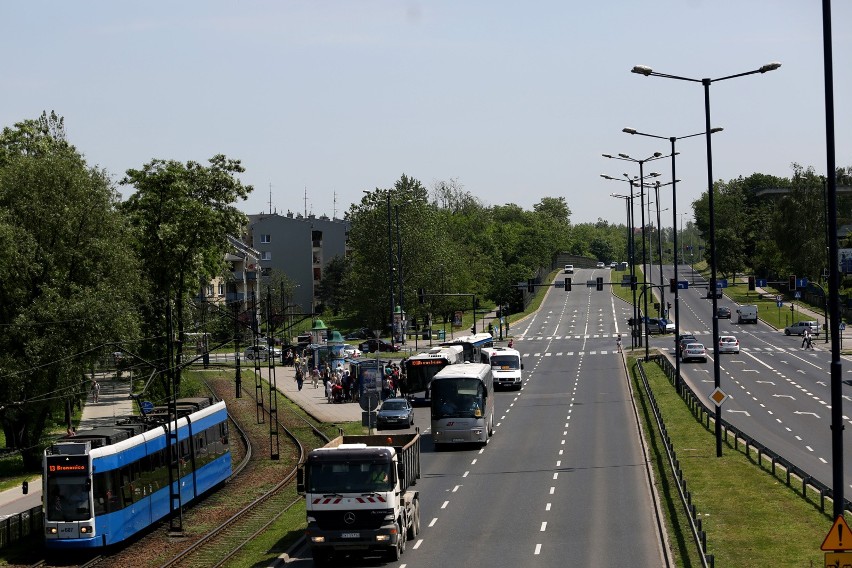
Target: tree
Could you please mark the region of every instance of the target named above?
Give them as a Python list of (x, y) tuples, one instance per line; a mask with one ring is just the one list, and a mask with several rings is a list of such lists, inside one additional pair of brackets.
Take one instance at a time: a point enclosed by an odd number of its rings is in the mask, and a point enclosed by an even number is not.
[(326, 265), (322, 273), (322, 279), (318, 287), (317, 294), (318, 300), (326, 307), (330, 309), (335, 316), (339, 314), (344, 305), (346, 295), (342, 285), (348, 266), (347, 262), (343, 257), (335, 256)]
[(136, 282), (137, 267), (130, 243), (130, 236), (118, 207), (118, 196), (105, 172), (88, 166), (80, 153), (65, 139), (64, 121), (53, 113), (4, 129), (0, 139), (0, 337), (0, 414), (8, 446), (21, 450), (25, 467), (31, 469), (39, 467), (49, 415), (66, 410), (66, 421), (72, 402), (86, 392), (85, 374), (105, 351), (113, 351), (106, 345), (117, 340), (131, 341), (136, 335), (136, 322), (131, 308)]
[[(174, 304), (173, 332), (181, 338), (186, 330), (186, 303), (198, 290), (199, 282), (206, 282), (223, 271), (225, 254), (228, 249), (227, 234), (240, 234), (246, 218), (233, 204), (246, 198), (253, 188), (242, 184), (235, 176), (244, 171), (239, 160), (231, 160), (221, 154), (209, 159), (209, 167), (190, 160), (185, 164), (171, 160), (153, 160), (138, 170), (129, 169), (121, 183), (135, 187), (135, 192), (122, 206), (135, 232), (138, 255), (142, 263), (148, 298), (143, 314), (146, 337), (158, 338), (147, 346), (147, 359), (157, 362), (161, 370), (169, 368), (167, 339), (172, 335), (166, 315)], [(168, 378), (160, 374), (162, 393), (168, 395)], [(173, 387), (177, 388), (181, 379), (178, 369)], [(176, 358), (180, 357), (181, 343), (177, 342)]]

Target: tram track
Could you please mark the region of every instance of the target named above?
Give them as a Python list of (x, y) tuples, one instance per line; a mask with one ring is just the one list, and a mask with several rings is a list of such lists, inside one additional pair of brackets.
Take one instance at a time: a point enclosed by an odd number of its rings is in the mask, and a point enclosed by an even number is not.
[[(206, 568), (223, 566), (247, 544), (264, 532), (293, 507), (300, 503), (301, 499), (296, 492), (294, 482), (298, 465), (303, 462), (309, 450), (328, 441), (328, 437), (301, 415), (288, 411), (283, 417), (278, 412), (277, 425), (295, 450), (296, 458), (291, 467), (275, 485), (191, 545), (161, 565), (160, 568)], [(243, 388), (244, 395), (257, 402), (252, 391)], [(268, 422), (271, 417), (268, 409), (263, 407), (264, 417)], [(302, 439), (306, 437), (312, 440), (309, 448)]]

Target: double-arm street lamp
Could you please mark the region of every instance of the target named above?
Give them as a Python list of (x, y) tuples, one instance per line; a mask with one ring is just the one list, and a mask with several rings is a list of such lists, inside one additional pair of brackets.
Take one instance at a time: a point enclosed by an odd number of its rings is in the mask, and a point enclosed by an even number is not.
[[(700, 83), (704, 86), (705, 116), (705, 133), (707, 152), (708, 186), (709, 227), (710, 255), (710, 288), (712, 303), (714, 370), (714, 385), (716, 389), (720, 389), (720, 365), (718, 349), (719, 333), (716, 290), (716, 263), (714, 193), (712, 169), (712, 130), (710, 116), (710, 105), (709, 90), (712, 83), (754, 74), (762, 74), (779, 68), (781, 64), (776, 61), (762, 66), (758, 69), (713, 79), (709, 78), (697, 79), (655, 72), (652, 68), (645, 66), (634, 66), (632, 72), (642, 75), (666, 78)], [(715, 412), (716, 419), (715, 429), (717, 458), (722, 456), (722, 426), (721, 407), (716, 403)]]
[[(656, 152), (646, 159), (639, 159), (633, 158), (626, 154), (619, 154), (616, 156), (605, 154), (601, 155), (606, 158), (633, 162), (639, 164), (640, 172), (639, 180), (640, 192), (640, 204), (642, 228), (642, 255), (643, 277), (643, 287), (647, 287), (647, 278), (646, 261), (647, 257), (646, 244), (646, 228), (644, 210), (644, 163), (664, 158), (660, 152)], [(643, 326), (645, 330), (645, 360), (649, 360), (648, 333), (648, 326), (644, 319), (648, 317), (648, 302), (647, 293), (645, 293), (643, 316)], [(656, 177), (661, 174), (656, 173), (651, 173), (648, 177)], [(623, 174), (629, 178), (627, 174)]]
[(601, 177), (612, 181), (625, 182), (630, 183), (630, 195), (611, 194), (611, 196), (625, 200), (627, 212), (627, 257), (630, 268), (630, 279), (633, 298), (632, 306), (633, 308), (633, 320), (634, 324), (631, 327), (631, 347), (635, 349), (637, 338), (634, 332), (638, 316), (637, 311), (636, 290), (632, 283), (635, 282), (635, 265), (634, 242), (633, 207), (633, 199), (635, 195), (633, 191), (634, 180), (617, 178), (601, 174)]
[[(676, 165), (676, 157), (677, 153), (675, 147), (677, 140), (689, 138), (704, 135), (705, 132), (676, 137), (667, 137), (641, 132), (631, 128), (624, 128), (623, 132), (633, 135), (637, 135), (661, 139), (668, 139), (671, 144), (672, 189), (673, 235), (674, 269), (674, 278), (676, 285), (674, 292), (675, 324), (675, 337), (677, 342), (680, 334), (679, 321), (679, 297), (678, 272), (678, 255), (677, 208), (676, 204), (677, 190)], [(680, 367), (679, 344), (676, 343), (675, 348), (676, 358), (676, 386), (679, 391), (681, 378), (680, 371)], [(710, 130), (710, 134), (722, 131), (722, 128), (714, 128)]]

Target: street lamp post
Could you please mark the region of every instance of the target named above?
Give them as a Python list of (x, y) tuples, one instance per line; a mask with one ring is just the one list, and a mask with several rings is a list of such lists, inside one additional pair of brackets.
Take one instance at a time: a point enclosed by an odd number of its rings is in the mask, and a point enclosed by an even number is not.
[[(646, 266), (647, 255), (646, 246), (646, 228), (644, 210), (644, 164), (647, 162), (660, 159), (667, 157), (656, 151), (652, 156), (641, 160), (633, 158), (626, 154), (619, 154), (615, 156), (603, 154), (603, 157), (633, 162), (639, 164), (640, 170), (639, 182), (640, 188), (640, 202), (642, 229), (642, 255), (643, 277), (643, 287), (647, 287), (648, 280)], [(644, 319), (648, 317), (648, 303), (647, 294), (645, 294), (643, 316), (643, 326), (645, 330), (645, 361), (649, 361), (648, 330), (647, 322)], [(661, 174), (656, 173), (651, 173), (648, 177), (656, 177)], [(623, 174), (628, 178), (627, 174)]]
[[(632, 128), (624, 128), (623, 132), (630, 134), (662, 139), (667, 139), (671, 142), (672, 190), (673, 233), (674, 273), (674, 278), (676, 285), (674, 292), (675, 324), (675, 334), (676, 342), (680, 334), (679, 321), (679, 298), (678, 273), (678, 251), (677, 218), (677, 182), (679, 181), (676, 177), (676, 153), (675, 145), (677, 140), (689, 138), (706, 134), (703, 132), (677, 137), (666, 137), (640, 132)], [(676, 358), (676, 387), (680, 391), (681, 383), (679, 345), (677, 342), (675, 348)], [(722, 131), (722, 128), (711, 129), (711, 134)], [(662, 283), (662, 272), (661, 270), (661, 285)]]
[(633, 285), (636, 279), (635, 266), (635, 238), (634, 209), (633, 200), (636, 195), (633, 188), (637, 178), (629, 178), (625, 179), (612, 177), (607, 175), (601, 174), (604, 179), (620, 182), (625, 182), (630, 184), (630, 196), (613, 195), (611, 196), (625, 198), (627, 202), (627, 206), (628, 210), (627, 215), (628, 237), (627, 243), (628, 249), (628, 260), (630, 267), (631, 288), (633, 297), (632, 305), (633, 307), (633, 320), (634, 324), (631, 327), (631, 347), (635, 348), (641, 345), (637, 343), (642, 337), (634, 333), (638, 319), (638, 306), (637, 302), (636, 289)]
[[(716, 389), (720, 389), (720, 366), (718, 346), (719, 332), (716, 290), (716, 263), (714, 193), (712, 169), (712, 153), (709, 87), (712, 83), (734, 78), (771, 71), (779, 68), (781, 64), (776, 61), (762, 66), (758, 69), (714, 79), (707, 78), (697, 79), (660, 73), (647, 66), (634, 66), (631, 72), (646, 76), (652, 76), (700, 83), (704, 86), (705, 128), (705, 133), (707, 153), (708, 179), (709, 237), (710, 243), (710, 293), (712, 300), (712, 305), (714, 369), (714, 385)], [(716, 403), (715, 412), (716, 421), (715, 428), (717, 458), (722, 456), (722, 426), (721, 407)]]

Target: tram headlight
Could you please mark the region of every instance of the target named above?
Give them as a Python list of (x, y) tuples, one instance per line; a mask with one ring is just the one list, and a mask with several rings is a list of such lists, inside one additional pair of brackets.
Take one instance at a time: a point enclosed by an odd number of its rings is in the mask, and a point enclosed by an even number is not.
[(58, 531), (57, 527), (53, 526), (49, 526), (47, 527), (46, 528), (46, 534), (50, 535), (54, 535), (58, 533)]
[(91, 526), (84, 525), (80, 525), (80, 533), (83, 534), (91, 534), (93, 531)]

